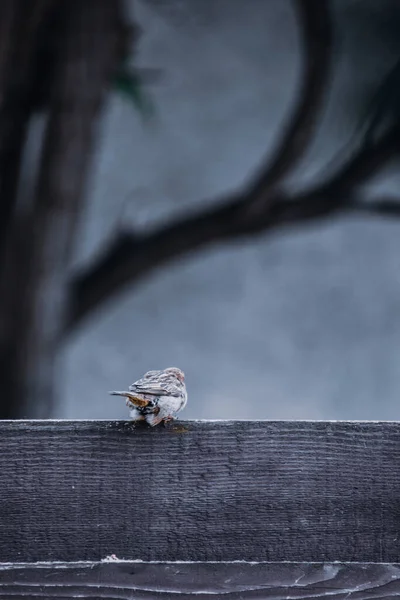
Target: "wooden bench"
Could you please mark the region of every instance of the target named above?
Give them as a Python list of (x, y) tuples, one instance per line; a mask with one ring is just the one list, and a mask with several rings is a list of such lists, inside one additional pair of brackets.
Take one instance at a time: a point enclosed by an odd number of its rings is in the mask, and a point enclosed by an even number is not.
[(183, 421), (152, 429), (123, 421), (48, 421), (0, 421), (0, 598), (127, 598), (222, 598), (227, 599), (252, 598), (322, 598), (337, 599), (392, 598), (400, 594), (400, 424), (394, 422), (234, 421), (207, 422)]

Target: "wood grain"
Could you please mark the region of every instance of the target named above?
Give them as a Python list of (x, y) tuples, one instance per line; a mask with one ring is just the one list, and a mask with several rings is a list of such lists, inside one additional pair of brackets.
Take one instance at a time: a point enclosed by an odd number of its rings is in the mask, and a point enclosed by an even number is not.
[(400, 562), (400, 423), (381, 422), (178, 422), (166, 428), (150, 428), (126, 422), (88, 421), (2, 421), (0, 427), (0, 562), (71, 561), (98, 561), (113, 553), (122, 559), (220, 561), (318, 561)]
[(147, 600), (165, 598), (172, 600), (198, 599), (231, 600), (261, 599), (270, 600), (298, 599), (363, 600), (396, 598), (400, 596), (400, 564), (370, 564), (264, 563), (141, 563), (134, 562), (108, 563), (78, 563), (0, 565), (0, 598), (30, 600), (53, 598), (92, 598), (114, 600)]

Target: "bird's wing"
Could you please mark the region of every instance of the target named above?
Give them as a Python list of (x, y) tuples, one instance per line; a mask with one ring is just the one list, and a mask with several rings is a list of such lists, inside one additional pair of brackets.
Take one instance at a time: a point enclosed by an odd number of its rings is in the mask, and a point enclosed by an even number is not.
[(176, 384), (172, 383), (156, 381), (147, 380), (143, 378), (129, 386), (129, 390), (133, 392), (158, 396), (168, 395), (173, 396), (181, 396), (181, 391)]
[(159, 370), (152, 370), (154, 371), (149, 371), (144, 374), (144, 376), (133, 383), (129, 387), (129, 391), (136, 391), (140, 388), (146, 387), (147, 385), (159, 380), (159, 376), (163, 372)]

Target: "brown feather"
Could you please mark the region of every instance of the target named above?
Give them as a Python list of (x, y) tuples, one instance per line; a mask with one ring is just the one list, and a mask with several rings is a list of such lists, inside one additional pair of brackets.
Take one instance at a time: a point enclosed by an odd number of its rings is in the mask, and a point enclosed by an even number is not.
[(125, 391), (118, 392), (114, 391), (116, 392), (110, 392), (111, 395), (115, 395), (122, 396), (128, 398), (133, 405), (140, 407), (145, 407), (149, 405), (150, 401), (148, 400), (143, 399), (133, 395), (132, 393)]

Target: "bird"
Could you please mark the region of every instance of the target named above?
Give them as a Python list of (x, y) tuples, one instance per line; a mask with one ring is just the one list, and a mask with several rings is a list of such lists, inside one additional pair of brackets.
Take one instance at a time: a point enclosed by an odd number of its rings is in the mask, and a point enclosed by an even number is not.
[(153, 427), (163, 422), (164, 424), (175, 419), (176, 414), (186, 406), (188, 396), (185, 383), (185, 375), (181, 369), (174, 367), (170, 367), (163, 370), (154, 370), (148, 371), (139, 379), (129, 386), (129, 391), (111, 391), (109, 394), (126, 397), (126, 404), (130, 410), (130, 416), (133, 421), (146, 421), (149, 425)]

